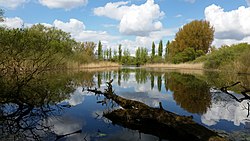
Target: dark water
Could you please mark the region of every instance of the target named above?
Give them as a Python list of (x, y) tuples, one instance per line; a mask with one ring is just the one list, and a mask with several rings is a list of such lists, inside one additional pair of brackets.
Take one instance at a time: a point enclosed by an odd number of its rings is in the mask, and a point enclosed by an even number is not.
[(97, 88), (103, 91), (106, 87), (106, 81), (113, 79), (113, 88), (116, 94), (128, 99), (140, 101), (152, 107), (159, 107), (160, 101), (164, 109), (175, 113), (181, 115), (193, 116), (194, 121), (210, 129), (215, 130), (227, 136), (233, 140), (250, 140), (249, 134), (250, 130), (249, 104), (250, 99), (246, 99), (242, 101), (236, 101), (244, 96), (239, 93), (245, 89), (236, 85), (230, 89), (230, 95), (222, 92), (217, 89), (224, 86), (228, 86), (238, 81), (245, 87), (250, 88), (250, 75), (225, 74), (214, 72), (198, 72), (193, 73), (184, 71), (180, 72), (165, 70), (155, 70), (130, 68), (124, 68), (119, 70), (103, 71), (94, 71), (68, 72), (61, 73), (55, 72), (35, 77), (28, 81), (22, 77), (18, 80), (11, 78), (2, 78), (0, 82), (0, 88), (1, 92), (0, 101), (0, 140), (85, 140), (89, 141), (96, 140), (130, 140), (160, 140), (158, 136), (142, 133), (139, 131), (126, 128), (114, 124), (110, 121), (102, 116), (103, 112), (107, 112), (121, 107), (111, 101), (102, 104), (103, 96), (98, 96), (93, 93), (87, 92), (85, 88)]

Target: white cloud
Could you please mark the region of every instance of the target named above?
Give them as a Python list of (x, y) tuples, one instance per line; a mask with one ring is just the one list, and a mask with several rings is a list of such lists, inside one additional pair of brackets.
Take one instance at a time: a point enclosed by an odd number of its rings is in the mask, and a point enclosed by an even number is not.
[(15, 18), (4, 18), (4, 21), (2, 22), (0, 22), (0, 26), (3, 26), (9, 28), (21, 28), (22, 27), (24, 23), (22, 19), (18, 17), (13, 17)]
[(220, 40), (231, 42), (235, 41), (237, 42), (248, 41), (247, 37), (250, 37), (250, 11), (250, 7), (248, 8), (242, 6), (235, 10), (230, 11), (225, 13), (224, 9), (219, 6), (213, 4), (213, 5), (208, 6), (205, 10), (205, 19), (207, 20), (214, 26), (215, 30), (215, 38), (217, 41), (217, 43), (219, 39), (221, 43), (222, 41)]
[[(163, 39), (166, 43), (166, 38), (173, 38), (175, 34), (178, 29), (177, 28), (169, 29), (163, 29), (159, 31), (154, 31), (150, 32), (148, 36), (136, 36), (134, 40), (133, 39), (127, 40), (129, 39), (121, 39), (121, 36), (117, 36), (111, 35), (107, 32), (105, 31), (101, 31), (87, 30), (86, 26), (85, 25), (82, 21), (75, 19), (70, 19), (70, 20), (66, 22), (58, 20), (56, 20), (52, 23), (40, 23), (48, 27), (55, 27), (71, 34), (72, 38), (73, 38), (77, 41), (85, 42), (86, 41), (92, 41), (97, 43), (100, 39), (102, 41), (103, 47), (104, 49), (111, 48), (113, 49), (111, 50), (117, 50), (119, 44), (122, 44), (123, 48), (129, 49), (131, 54), (134, 55), (137, 48), (138, 47), (146, 47), (150, 52), (152, 43), (154, 40), (156, 44), (156, 46), (160, 39)], [(23, 22), (23, 20), (17, 17), (13, 18), (6, 18), (4, 23), (0, 23), (0, 26), (6, 26), (12, 28), (21, 28), (24, 23), (26, 27), (30, 27), (34, 24), (28, 24)]]
[(75, 39), (79, 40), (83, 40), (81, 39), (88, 41), (94, 41), (96, 42), (100, 40), (100, 41), (105, 42), (109, 42), (107, 43), (114, 41), (112, 40), (116, 40), (120, 38), (116, 36), (113, 36), (109, 34), (105, 31), (97, 31), (85, 30), (87, 31), (82, 31), (79, 35), (79, 37), (75, 37)]
[(122, 44), (123, 48), (125, 48), (129, 49), (131, 54), (134, 54), (137, 47), (145, 47), (149, 50), (151, 50), (151, 46), (153, 41), (158, 42), (160, 38), (161, 39), (165, 37), (171, 37), (175, 35), (175, 32), (179, 29), (163, 29), (160, 31), (153, 31), (148, 35), (150, 36), (136, 36), (135, 40), (129, 40), (125, 39), (120, 41), (120, 37), (110, 35), (105, 31), (98, 31), (86, 30), (84, 23), (76, 19), (70, 19), (69, 22), (65, 22), (58, 20), (54, 20), (53, 25), (47, 24), (44, 25), (49, 26), (53, 26), (66, 32), (70, 33), (72, 37), (78, 41), (92, 41), (97, 42), (101, 39), (103, 46), (104, 49), (108, 48), (112, 48), (112, 50), (117, 49), (118, 45), (118, 44)]
[(229, 39), (214, 39), (213, 44), (214, 45), (217, 47), (221, 47), (223, 45), (229, 45), (241, 43), (250, 43), (250, 36), (246, 37), (241, 40)]
[(122, 18), (126, 13), (129, 8), (129, 6), (125, 6), (130, 2), (119, 1), (121, 2), (116, 2), (112, 3), (112, 2), (107, 3), (104, 7), (99, 7), (94, 9), (94, 14), (98, 16), (104, 16), (108, 17), (112, 19), (121, 20)]
[(56, 27), (63, 30), (63, 31), (71, 33), (72, 36), (76, 36), (80, 34), (84, 29), (85, 31), (85, 27), (84, 23), (76, 19), (70, 19), (70, 21), (68, 22), (63, 22), (59, 20), (55, 20), (53, 24)]
[[(248, 101), (237, 102), (236, 100), (232, 99), (232, 97), (226, 94), (222, 93), (213, 93), (212, 102), (212, 104), (206, 113), (201, 116), (201, 122), (209, 126), (214, 125), (216, 125), (219, 121), (224, 120), (233, 122), (234, 125), (239, 126), (242, 124), (246, 125), (248, 122), (247, 120), (248, 110), (243, 108), (243, 107), (247, 107), (247, 105)], [(242, 96), (238, 94), (232, 94), (235, 96), (239, 98)]]
[(88, 2), (88, 0), (39, 0), (40, 4), (41, 4), (50, 8), (62, 8), (68, 10), (78, 7), (86, 5)]
[(124, 1), (112, 3), (108, 3), (103, 7), (99, 7), (94, 9), (94, 14), (98, 16), (105, 16), (110, 18), (115, 19), (120, 21), (119, 30), (122, 33), (126, 35), (134, 35), (145, 36), (149, 34), (149, 33), (153, 31), (157, 31), (162, 29), (162, 24), (159, 20), (164, 16), (164, 12), (160, 11), (160, 9), (159, 5), (154, 3), (154, 0), (146, 0), (148, 1), (144, 4), (140, 5), (134, 5), (128, 6), (128, 2), (124, 2)]
[[(105, 31), (98, 31), (86, 30), (86, 28), (83, 22), (76, 19), (70, 19), (69, 22), (64, 22), (59, 20), (55, 20), (52, 24), (46, 23), (40, 23), (44, 25), (44, 26), (51, 27), (55, 27), (65, 32), (70, 33), (71, 36), (77, 41), (85, 42), (86, 41), (90, 41), (97, 42), (100, 40), (104, 43), (109, 44), (115, 40), (119, 39), (119, 37), (110, 35), (110, 34)], [(17, 17), (13, 18), (6, 18), (5, 17), (4, 22), (0, 22), (0, 26), (2, 26), (10, 28), (22, 28), (24, 24), (25, 27), (30, 27), (34, 24), (30, 24), (24, 23), (24, 22), (21, 18)]]
[(120, 44), (124, 45), (122, 46), (129, 49), (131, 54), (135, 54), (137, 47), (145, 47), (149, 50), (147, 51), (151, 51), (152, 44), (153, 40), (155, 42), (157, 47), (158, 47), (157, 43), (158, 43), (160, 39), (167, 38), (173, 38), (175, 34), (178, 30), (178, 28), (175, 28), (171, 29), (163, 29), (159, 31), (154, 31), (149, 34), (149, 36), (136, 36), (135, 40), (124, 40), (120, 41)]
[(0, 0), (0, 6), (11, 9), (14, 9), (18, 7), (19, 6), (20, 6), (29, 1), (30, 0)]
[[(103, 42), (111, 42), (114, 40), (118, 39), (120, 37), (117, 37), (110, 35), (105, 31), (98, 31), (86, 30), (86, 28), (83, 22), (76, 19), (70, 19), (69, 22), (64, 22), (59, 20), (55, 20), (51, 26), (53, 26), (66, 32), (70, 33), (72, 37), (78, 41), (92, 41), (97, 42), (100, 40)], [(48, 23), (47, 26), (50, 26)]]

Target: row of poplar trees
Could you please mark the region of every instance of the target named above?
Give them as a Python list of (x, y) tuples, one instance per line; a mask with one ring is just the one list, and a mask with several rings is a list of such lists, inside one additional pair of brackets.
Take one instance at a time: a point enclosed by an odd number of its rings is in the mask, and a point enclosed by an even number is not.
[[(162, 63), (166, 62), (173, 63), (179, 63), (186, 62), (194, 60), (199, 57), (208, 53), (211, 48), (211, 44), (214, 38), (214, 29), (208, 21), (202, 20), (195, 20), (185, 25), (176, 33), (175, 38), (172, 42), (167, 42), (164, 49), (163, 48), (163, 43), (161, 39), (158, 47), (158, 54), (156, 54), (156, 47), (154, 41), (152, 44), (152, 48), (150, 57), (148, 54), (148, 49), (141, 47), (137, 48), (136, 52), (135, 57), (130, 56), (129, 50), (124, 50), (122, 53), (121, 45), (119, 45), (118, 50), (118, 56), (116, 51), (113, 52), (113, 58), (112, 55), (111, 48), (103, 53), (102, 48), (101, 42), (99, 42), (98, 47), (98, 59), (101, 60), (103, 59), (108, 60), (119, 62), (123, 64), (132, 64), (141, 65), (147, 63)], [(165, 54), (163, 57), (163, 51), (164, 50)]]

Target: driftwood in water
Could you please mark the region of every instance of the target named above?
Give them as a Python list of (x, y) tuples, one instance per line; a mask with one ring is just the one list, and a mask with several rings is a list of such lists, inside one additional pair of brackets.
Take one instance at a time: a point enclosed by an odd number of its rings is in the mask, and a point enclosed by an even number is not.
[(107, 89), (103, 92), (96, 89), (88, 89), (88, 91), (93, 92), (97, 94), (103, 94), (106, 98), (114, 101), (124, 109), (120, 109), (107, 113), (105, 113), (104, 116), (109, 119), (115, 124), (121, 125), (121, 126), (135, 130), (138, 130), (143, 133), (150, 134), (157, 136), (161, 139), (176, 140), (224, 140), (215, 132), (208, 129), (207, 128), (196, 123), (192, 119), (192, 117), (186, 116), (181, 116), (171, 112), (164, 110), (161, 105), (160, 108), (153, 108), (141, 102), (126, 99), (116, 95), (112, 89), (111, 82), (107, 82)]

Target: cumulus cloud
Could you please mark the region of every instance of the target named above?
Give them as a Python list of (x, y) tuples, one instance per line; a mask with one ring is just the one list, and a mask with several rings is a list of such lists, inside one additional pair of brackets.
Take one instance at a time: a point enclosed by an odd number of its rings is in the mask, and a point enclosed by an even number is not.
[(205, 9), (205, 19), (207, 20), (214, 26), (215, 30), (215, 39), (219, 40), (230, 41), (237, 41), (237, 42), (245, 40), (250, 36), (250, 11), (250, 7), (246, 8), (247, 7), (242, 6), (235, 10), (225, 12), (223, 8), (214, 4), (209, 6)]
[(55, 20), (53, 24), (56, 27), (61, 29), (66, 32), (68, 32), (72, 34), (72, 36), (78, 36), (76, 35), (80, 34), (81, 31), (85, 30), (85, 26), (84, 23), (76, 19), (70, 19), (69, 22), (63, 22), (59, 20)]
[(229, 45), (241, 43), (250, 43), (250, 36), (246, 37), (241, 40), (229, 39), (217, 39), (215, 38), (213, 42), (213, 45), (216, 45), (214, 46), (219, 47), (223, 45)]
[(0, 0), (0, 6), (10, 9), (14, 9), (18, 7), (19, 6), (20, 6), (29, 1), (30, 0)]
[(86, 5), (88, 2), (88, 0), (69, 0), (71, 1), (67, 0), (39, 0), (39, 3), (50, 8), (62, 8), (68, 10), (78, 7)]
[[(222, 93), (213, 93), (212, 98), (212, 104), (205, 114), (204, 113), (201, 117), (202, 124), (203, 123), (209, 126), (214, 125), (216, 125), (219, 121), (224, 120), (233, 122), (234, 125), (239, 126), (242, 124), (246, 125), (248, 122), (246, 119), (246, 118), (248, 114), (248, 110), (241, 107), (246, 107), (248, 102), (249, 101), (243, 101), (240, 103), (236, 101), (229, 95)], [(240, 95), (238, 94), (233, 93), (233, 95), (239, 98), (240, 98)]]
[(119, 38), (120, 37), (116, 37), (109, 34), (105, 31), (98, 31), (86, 30), (85, 24), (83, 22), (76, 19), (70, 19), (69, 22), (64, 22), (59, 20), (55, 20), (52, 25), (46, 23), (45, 25), (50, 27), (52, 26), (62, 30), (62, 31), (70, 33), (73, 38), (78, 41), (92, 41), (96, 42), (100, 40), (104, 42), (110, 42)]
[[(108, 44), (115, 40), (119, 39), (119, 37), (110, 35), (110, 34), (105, 31), (100, 31), (86, 30), (85, 24), (83, 22), (76, 19), (71, 19), (67, 22), (64, 22), (59, 20), (55, 20), (52, 24), (48, 23), (40, 23), (44, 25), (44, 26), (51, 27), (55, 27), (62, 30), (63, 31), (68, 33), (77, 41), (83, 42), (88, 41), (98, 42), (100, 40), (105, 43)], [(25, 27), (30, 27), (34, 24), (30, 24), (24, 23), (24, 22), (21, 18), (17, 17), (13, 18), (6, 18), (5, 17), (4, 22), (0, 22), (0, 26), (10, 28), (22, 28), (24, 24)]]
[(4, 21), (2, 22), (0, 22), (0, 26), (10, 28), (21, 28), (22, 27), (24, 23), (22, 19), (18, 17), (13, 17), (15, 18), (4, 18)]
[(153, 41), (155, 42), (157, 47), (158, 47), (158, 43), (160, 39), (167, 38), (173, 38), (175, 34), (178, 30), (178, 28), (173, 28), (171, 29), (163, 29), (159, 31), (154, 31), (148, 34), (150, 35), (146, 36), (137, 36), (136, 35), (135, 40), (124, 40), (120, 41), (120, 44), (124, 45), (122, 46), (129, 49), (131, 54), (134, 55), (137, 48), (138, 47), (146, 47), (150, 53), (152, 45), (151, 47)]
[(161, 18), (165, 15), (164, 12), (160, 11), (160, 9), (159, 5), (154, 3), (154, 0), (147, 0), (147, 2), (141, 5), (132, 5), (128, 6), (129, 2), (124, 2), (124, 1), (112, 3), (108, 3), (103, 7), (99, 7), (94, 9), (94, 14), (98, 16), (104, 16), (108, 17), (112, 19), (118, 20), (120, 21), (119, 30), (122, 33), (126, 35), (132, 35), (147, 36), (150, 32), (155, 31), (161, 30), (162, 28), (162, 23), (160, 22)]
[(108, 17), (112, 19), (121, 20), (122, 18), (126, 13), (126, 12), (129, 8), (130, 7), (125, 5), (129, 4), (129, 2), (119, 1), (121, 2), (116, 2), (112, 3), (112, 2), (107, 3), (104, 7), (99, 7), (94, 9), (94, 14), (98, 16), (104, 16)]

